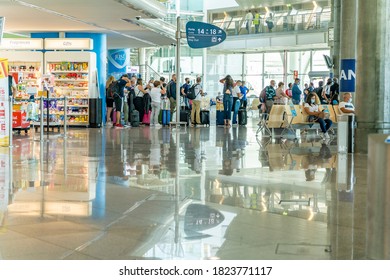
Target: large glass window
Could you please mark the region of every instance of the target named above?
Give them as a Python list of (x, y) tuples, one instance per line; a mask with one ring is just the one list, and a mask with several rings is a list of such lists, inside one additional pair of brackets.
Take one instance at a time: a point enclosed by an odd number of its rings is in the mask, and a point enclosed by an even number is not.
[(323, 55), (330, 55), (330, 51), (328, 50), (316, 50), (314, 51), (313, 52), (312, 67), (312, 71), (327, 71), (329, 70), (325, 62)]

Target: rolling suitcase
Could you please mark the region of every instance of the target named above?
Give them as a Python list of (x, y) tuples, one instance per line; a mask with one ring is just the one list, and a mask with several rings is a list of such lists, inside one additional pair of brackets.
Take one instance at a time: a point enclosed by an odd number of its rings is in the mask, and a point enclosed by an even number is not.
[(241, 125), (247, 125), (247, 111), (244, 109), (240, 109), (238, 112), (238, 124)]
[(130, 122), (132, 127), (139, 127), (140, 123), (139, 116), (139, 112), (137, 110), (133, 110), (130, 114)]
[(168, 125), (169, 125), (170, 121), (170, 117), (171, 115), (170, 110), (161, 110), (162, 118), (161, 123), (163, 126)]
[(200, 111), (200, 116), (201, 124), (209, 126), (210, 124), (210, 111), (205, 110), (201, 110), (203, 111)]
[(217, 110), (216, 113), (216, 125), (219, 126), (223, 126), (224, 124), (224, 111)]
[(190, 115), (189, 111), (180, 111), (180, 122), (186, 122), (188, 127), (189, 124), (190, 122)]
[(151, 112), (150, 109), (147, 113), (146, 111), (143, 117), (142, 123), (146, 125), (150, 125), (150, 120)]

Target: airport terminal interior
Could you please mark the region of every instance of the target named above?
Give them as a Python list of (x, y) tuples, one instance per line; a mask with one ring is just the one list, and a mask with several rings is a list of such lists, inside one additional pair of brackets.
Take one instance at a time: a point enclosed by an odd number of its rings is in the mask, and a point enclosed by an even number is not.
[[(57, 0), (0, 0), (0, 62), (10, 67), (0, 69), (15, 80), (14, 96), (11, 100), (0, 90), (0, 166), (0, 260), (342, 260), (390, 260), (390, 89), (385, 79), (390, 70), (389, 37), (390, 2), (383, 0), (213, 0)], [(131, 77), (142, 78), (144, 84), (164, 77), (167, 84), (176, 73), (180, 86), (187, 77), (192, 85), (200, 77), (204, 93), (199, 104), (208, 116), (208, 123), (192, 125), (173, 112), (170, 125), (149, 124), (116, 126), (106, 108), (106, 80), (111, 75), (118, 79), (126, 73)], [(318, 123), (308, 122), (303, 90), (307, 87), (320, 88), (323, 81), (325, 88), (340, 84), (338, 100), (327, 101), (326, 91), (319, 107), (333, 123), (325, 135)], [(246, 107), (225, 114), (237, 120), (237, 124), (226, 125), (219, 123), (219, 114), (224, 110), (220, 98), (229, 94), (219, 81), (230, 74), (234, 81), (245, 81), (248, 88)], [(221, 42), (212, 38), (207, 47), (190, 47), (190, 36), (185, 37), (186, 23), (201, 22), (215, 25), (227, 37)], [(302, 90), (297, 104), (289, 98), (264, 112), (260, 100), (264, 91), (267, 99), (271, 82), (284, 83), (283, 91), (288, 95), (288, 83), (301, 82), (293, 86)], [(354, 104), (354, 113), (346, 115), (341, 109), (341, 103)], [(180, 110), (185, 112), (185, 99), (181, 98)], [(204, 34), (199, 28), (198, 39), (206, 41)], [(29, 119), (32, 108), (38, 113)], [(178, 16), (181, 32), (176, 32)]]

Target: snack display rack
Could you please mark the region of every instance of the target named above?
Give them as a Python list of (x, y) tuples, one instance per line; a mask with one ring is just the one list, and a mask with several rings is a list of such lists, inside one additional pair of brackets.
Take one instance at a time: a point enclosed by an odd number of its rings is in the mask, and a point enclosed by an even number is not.
[[(50, 94), (50, 98), (60, 98), (67, 97), (67, 124), (70, 126), (89, 126), (89, 100), (94, 93), (94, 89), (93, 74), (96, 70), (96, 54), (89, 52), (63, 52), (59, 51), (55, 52), (46, 52), (46, 73), (52, 74), (53, 90)], [(62, 124), (64, 121), (64, 112), (65, 106), (63, 98), (56, 103), (56, 109), (53, 108), (53, 113), (56, 114)]]

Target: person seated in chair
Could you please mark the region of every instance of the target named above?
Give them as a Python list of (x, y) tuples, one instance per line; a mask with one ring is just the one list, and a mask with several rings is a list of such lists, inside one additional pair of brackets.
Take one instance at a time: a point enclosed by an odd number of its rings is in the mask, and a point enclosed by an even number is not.
[(304, 109), (307, 114), (309, 115), (308, 120), (310, 122), (318, 122), (320, 125), (322, 133), (321, 136), (323, 140), (331, 139), (327, 131), (329, 130), (332, 125), (332, 121), (330, 120), (331, 119), (325, 118), (325, 114), (324, 112), (319, 110), (319, 106), (316, 103), (316, 99), (314, 94), (310, 93), (307, 97), (306, 102), (304, 105)]
[(347, 92), (343, 94), (343, 100), (339, 105), (339, 109), (342, 115), (346, 114), (347, 115), (354, 115), (355, 113), (355, 108), (353, 104), (352, 103), (352, 94), (348, 92)]

